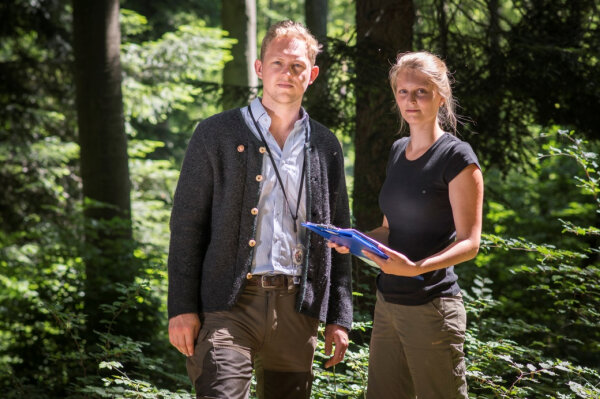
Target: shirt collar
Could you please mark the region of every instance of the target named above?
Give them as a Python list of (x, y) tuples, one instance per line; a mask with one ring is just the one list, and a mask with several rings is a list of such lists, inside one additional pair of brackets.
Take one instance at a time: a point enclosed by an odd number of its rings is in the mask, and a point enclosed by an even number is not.
[[(268, 131), (271, 123), (271, 119), (261, 102), (261, 98), (258, 97), (251, 101), (250, 105), (252, 112), (260, 126)], [(294, 130), (304, 127), (308, 124), (309, 116), (305, 109), (302, 106), (300, 109), (300, 117), (294, 124)]]

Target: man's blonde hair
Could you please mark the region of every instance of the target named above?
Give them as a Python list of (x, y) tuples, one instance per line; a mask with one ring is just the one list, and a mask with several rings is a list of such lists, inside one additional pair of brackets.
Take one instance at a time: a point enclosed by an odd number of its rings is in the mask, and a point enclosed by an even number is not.
[(263, 58), (269, 45), (274, 39), (287, 36), (297, 38), (305, 42), (307, 49), (307, 54), (310, 61), (313, 66), (315, 65), (317, 55), (321, 50), (321, 46), (317, 40), (303, 24), (289, 20), (285, 20), (274, 24), (268, 30), (262, 41), (260, 53), (260, 59), (263, 60)]

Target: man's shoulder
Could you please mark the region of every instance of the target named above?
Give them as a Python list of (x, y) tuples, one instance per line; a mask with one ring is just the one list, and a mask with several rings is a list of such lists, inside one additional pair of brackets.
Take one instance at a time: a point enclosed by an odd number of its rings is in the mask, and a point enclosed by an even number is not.
[(329, 134), (333, 134), (330, 129), (321, 123), (312, 118), (308, 119), (310, 120), (311, 128), (315, 130), (318, 134), (325, 134), (325, 135)]
[(236, 108), (213, 115), (199, 122), (196, 127), (190, 141), (190, 145), (195, 145), (201, 143), (208, 147), (212, 147), (239, 141), (240, 134), (244, 134), (245, 124), (239, 108)]
[(337, 138), (333, 132), (329, 128), (317, 121), (311, 118), (310, 120), (311, 128), (311, 134), (314, 138), (313, 143), (320, 143), (322, 144), (339, 146), (340, 144)]
[(239, 108), (234, 108), (211, 116), (199, 122), (197, 126), (196, 131), (200, 131), (209, 133), (216, 129), (220, 129), (235, 128), (241, 121), (243, 124), (243, 118), (241, 112)]

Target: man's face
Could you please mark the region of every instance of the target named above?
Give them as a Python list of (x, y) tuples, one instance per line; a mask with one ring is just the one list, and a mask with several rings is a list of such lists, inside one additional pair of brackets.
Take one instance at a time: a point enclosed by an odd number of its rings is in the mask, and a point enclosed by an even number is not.
[(294, 37), (283, 36), (275, 39), (269, 44), (261, 60), (256, 60), (255, 69), (258, 76), (263, 82), (263, 105), (300, 105), (304, 93), (309, 85), (316, 79), (319, 70), (317, 66), (312, 66), (307, 53), (307, 46), (305, 41)]

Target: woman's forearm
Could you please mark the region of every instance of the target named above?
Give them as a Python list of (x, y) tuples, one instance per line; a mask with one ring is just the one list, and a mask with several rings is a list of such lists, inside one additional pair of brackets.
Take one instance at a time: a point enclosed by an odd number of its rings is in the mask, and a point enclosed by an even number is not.
[(419, 267), (425, 272), (428, 272), (459, 264), (472, 259), (477, 255), (479, 248), (479, 241), (478, 237), (474, 237), (454, 242), (443, 250), (431, 256), (414, 263)]

